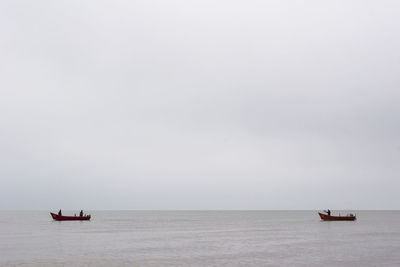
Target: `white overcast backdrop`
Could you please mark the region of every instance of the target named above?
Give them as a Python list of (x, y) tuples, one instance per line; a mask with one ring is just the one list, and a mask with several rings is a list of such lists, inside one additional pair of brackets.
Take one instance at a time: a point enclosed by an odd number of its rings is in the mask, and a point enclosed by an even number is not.
[(0, 209), (321, 209), (400, 209), (400, 203), (400, 1), (288, 1), (171, 0), (167, 1), (9, 1), (0, 2)]

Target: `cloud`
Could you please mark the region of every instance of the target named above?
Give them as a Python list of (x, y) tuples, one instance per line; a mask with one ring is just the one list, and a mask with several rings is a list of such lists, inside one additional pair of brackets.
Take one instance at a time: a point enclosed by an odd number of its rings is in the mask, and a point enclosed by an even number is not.
[(281, 1), (222, 2), (142, 1), (84, 2), (54, 3), (49, 1), (18, 3), (10, 1), (1, 4), (0, 13), (0, 48), (2, 81), (0, 103), (0, 161), (1, 209), (37, 209), (86, 207), (96, 209), (263, 209), (366, 208), (396, 208), (399, 166), (398, 79), (399, 60), (396, 1), (377, 5), (373, 2), (297, 3)]

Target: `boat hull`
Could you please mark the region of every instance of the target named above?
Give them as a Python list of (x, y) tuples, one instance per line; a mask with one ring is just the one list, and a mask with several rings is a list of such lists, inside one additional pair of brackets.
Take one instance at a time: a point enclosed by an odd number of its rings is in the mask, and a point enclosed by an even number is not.
[(59, 221), (77, 221), (90, 220), (91, 216), (90, 215), (84, 216), (64, 216), (49, 212), (54, 220)]
[(320, 215), (321, 220), (328, 221), (352, 221), (356, 220), (356, 216), (331, 216), (326, 214), (320, 213), (318, 211), (319, 217)]

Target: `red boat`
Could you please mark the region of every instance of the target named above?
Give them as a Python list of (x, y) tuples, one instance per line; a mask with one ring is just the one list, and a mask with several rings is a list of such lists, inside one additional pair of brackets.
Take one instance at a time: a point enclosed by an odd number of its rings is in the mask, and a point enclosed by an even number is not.
[(349, 214), (345, 216), (333, 216), (325, 214), (318, 212), (319, 216), (320, 216), (321, 220), (328, 221), (352, 221), (356, 220), (356, 216), (352, 214)]
[(60, 215), (50, 212), (51, 215), (54, 220), (59, 221), (73, 221), (77, 220), (79, 221), (86, 220), (90, 220), (91, 216), (92, 215), (82, 216), (66, 216)]

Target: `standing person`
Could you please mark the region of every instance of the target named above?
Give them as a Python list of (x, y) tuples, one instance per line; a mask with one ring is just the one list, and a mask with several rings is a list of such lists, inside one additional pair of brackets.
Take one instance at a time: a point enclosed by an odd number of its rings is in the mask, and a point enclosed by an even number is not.
[(62, 213), (61, 208), (58, 213), (59, 216), (62, 216)]
[(81, 210), (80, 213), (80, 217), (83, 217), (83, 210)]
[(329, 217), (331, 214), (331, 212), (328, 208), (327, 213)]

